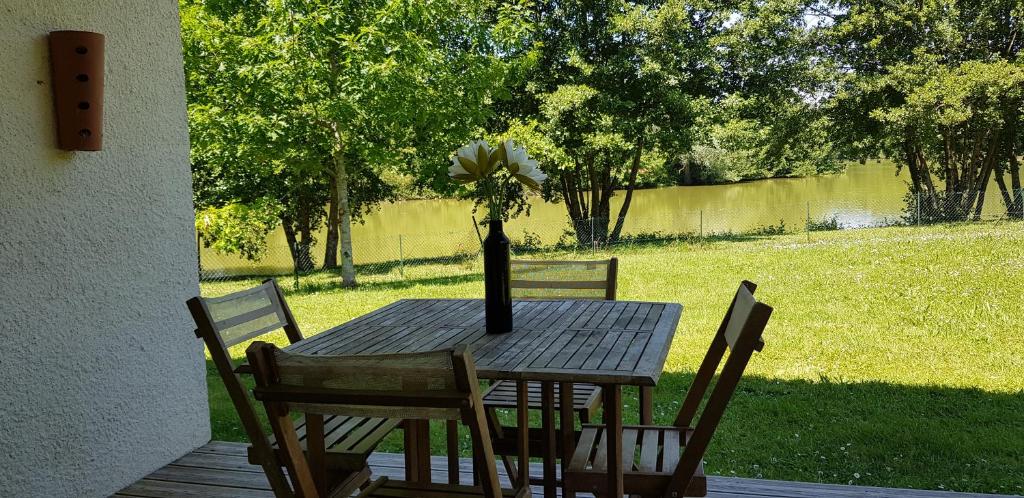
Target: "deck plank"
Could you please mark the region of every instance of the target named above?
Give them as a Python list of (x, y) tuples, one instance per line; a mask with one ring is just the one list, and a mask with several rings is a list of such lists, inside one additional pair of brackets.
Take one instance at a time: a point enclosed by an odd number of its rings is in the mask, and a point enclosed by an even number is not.
[[(119, 498), (192, 498), (196, 497), (219, 498), (274, 498), (259, 466), (247, 464), (246, 444), (212, 441), (111, 496)], [(1000, 495), (823, 484), (708, 476), (709, 498), (994, 498)], [(402, 454), (373, 453), (368, 461), (375, 475), (401, 479), (404, 475), (404, 459)], [(438, 456), (431, 459), (432, 479), (436, 482), (447, 482), (447, 458)], [(467, 459), (460, 461), (460, 472), (464, 484), (470, 484), (472, 463)], [(499, 477), (503, 486), (509, 486), (509, 480), (499, 465)], [(539, 476), (541, 471), (539, 462), (531, 465), (533, 475)], [(542, 489), (536, 488), (533, 496), (542, 496)], [(582, 498), (590, 495), (576, 494)]]

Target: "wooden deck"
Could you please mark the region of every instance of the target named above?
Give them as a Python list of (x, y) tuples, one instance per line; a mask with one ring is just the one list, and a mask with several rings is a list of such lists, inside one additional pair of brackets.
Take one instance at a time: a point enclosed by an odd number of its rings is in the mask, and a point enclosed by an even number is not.
[[(274, 498), (259, 467), (248, 464), (244, 444), (213, 441), (120, 491), (114, 497), (183, 498), (207, 497), (212, 498)], [(837, 498), (973, 498), (1001, 496), (993, 495), (819, 484), (718, 477), (710, 476), (708, 480), (709, 498), (814, 498), (818, 497)], [(400, 478), (405, 474), (402, 454), (378, 454), (371, 455), (370, 464), (375, 475)], [(447, 481), (446, 460), (439, 456), (433, 463), (433, 480), (440, 482)], [(463, 461), (463, 480), (469, 477), (469, 461)], [(499, 464), (502, 480), (507, 484), (507, 480)], [(537, 489), (533, 496), (542, 496)], [(535, 472), (539, 475), (539, 465)]]

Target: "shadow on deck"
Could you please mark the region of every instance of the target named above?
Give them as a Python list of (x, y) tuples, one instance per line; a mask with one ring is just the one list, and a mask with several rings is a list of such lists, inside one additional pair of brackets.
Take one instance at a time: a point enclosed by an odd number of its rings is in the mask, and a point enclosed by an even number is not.
[[(177, 498), (197, 497), (220, 498), (273, 498), (261, 469), (247, 462), (245, 444), (213, 441), (118, 492), (115, 497)], [(974, 498), (1004, 496), (994, 495), (820, 484), (708, 476), (709, 498), (801, 498), (818, 497), (841, 498)], [(376, 453), (369, 459), (374, 476), (404, 477), (404, 460), (402, 454)], [(434, 482), (447, 482), (446, 459), (437, 456), (432, 463)], [(470, 477), (470, 462), (465, 460), (462, 466), (462, 478), (465, 482)], [(499, 472), (504, 485), (508, 485), (507, 477), (499, 464)], [(537, 497), (544, 495), (535, 487), (533, 495)], [(539, 464), (532, 474), (540, 475)]]

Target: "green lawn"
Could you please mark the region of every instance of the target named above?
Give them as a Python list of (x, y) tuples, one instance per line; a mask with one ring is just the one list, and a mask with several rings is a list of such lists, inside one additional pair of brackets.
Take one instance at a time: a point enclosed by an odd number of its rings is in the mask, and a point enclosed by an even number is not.
[[(1021, 322), (1024, 279), (1024, 223), (963, 226), (904, 227), (813, 233), (811, 242), (802, 234), (741, 241), (618, 247), (612, 252), (620, 258), (620, 299), (679, 301), (686, 307), (656, 397), (656, 421), (670, 422), (740, 279), (759, 283), (758, 296), (776, 309), (765, 335), (765, 352), (755, 356), (706, 456), (708, 473), (787, 480), (1024, 494), (1024, 343)], [(290, 304), (307, 336), (405, 297), (479, 297), (482, 292), (478, 265), (464, 263), (406, 268), (406, 282), (374, 282), (371, 276), (356, 290), (339, 289), (330, 275), (306, 277), (299, 291), (291, 290), (291, 280), (282, 280)], [(214, 439), (245, 440), (237, 419), (211, 364), (208, 378)], [(204, 295), (218, 295), (253, 284), (255, 280), (203, 284)], [(635, 417), (635, 400), (628, 397), (626, 413)], [(383, 449), (401, 451), (398, 438)], [(435, 434), (439, 454), (442, 447), (440, 434)], [(232, 354), (244, 355), (241, 345)]]

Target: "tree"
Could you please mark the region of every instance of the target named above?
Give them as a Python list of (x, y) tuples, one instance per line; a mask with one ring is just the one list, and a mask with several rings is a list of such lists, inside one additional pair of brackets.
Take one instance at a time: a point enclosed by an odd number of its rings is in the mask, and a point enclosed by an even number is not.
[(821, 58), (817, 40), (818, 29), (823, 20), (812, 15), (813, 0), (743, 0), (731, 6), (723, 4), (729, 18), (710, 42), (715, 48), (714, 64), (718, 67), (717, 93), (706, 102), (699, 113), (694, 150), (684, 157), (684, 184), (698, 181), (709, 183), (789, 176), (804, 176), (835, 172), (842, 169), (838, 150), (830, 136), (833, 124), (823, 105), (833, 83), (835, 70), (830, 60)]
[[(273, 56), (267, 44), (258, 42), (259, 22), (265, 12), (264, 6), (256, 4), (232, 5), (228, 2), (209, 1), (201, 3), (182, 2), (181, 10), (186, 81), (188, 94), (194, 203), (201, 216), (197, 225), (204, 242), (224, 251), (236, 251), (253, 260), (264, 255), (266, 237), (277, 225), (266, 222), (269, 215), (278, 217), (285, 231), (295, 268), (299, 270), (311, 270), (313, 262), (309, 253), (324, 213), (323, 184), (315, 172), (319, 168), (320, 152), (306, 146), (300, 124), (286, 119), (276, 109), (277, 96), (259, 65)], [(246, 229), (244, 240), (227, 234), (242, 233), (236, 225), (260, 220)]]
[[(545, 200), (562, 200), (580, 244), (609, 242), (619, 239), (644, 162), (649, 153), (680, 153), (688, 148), (697, 98), (708, 93), (713, 75), (708, 63), (712, 54), (707, 40), (721, 22), (712, 3), (671, 1), (629, 3), (612, 0), (593, 0), (580, 2), (558, 3), (539, 2), (531, 7), (532, 30), (523, 35), (522, 56), (514, 99), (503, 108), (504, 123), (498, 125), (542, 161), (542, 167), (551, 177), (544, 191)], [(625, 192), (620, 208), (613, 214), (611, 200), (618, 189)]]
[[(477, 131), (487, 113), (484, 103), (502, 83), (502, 67), (488, 44), (489, 27), (477, 21), (476, 4), (462, 0), (434, 1), (377, 0), (355, 4), (341, 0), (301, 1), (273, 0), (249, 3), (239, 13), (220, 18), (224, 3), (211, 0), (186, 4), (186, 45), (203, 47), (190, 58), (190, 95), (199, 94), (190, 109), (200, 146), (193, 165), (218, 168), (259, 184), (274, 183), (270, 189), (284, 192), (282, 221), (289, 240), (308, 250), (324, 204), (314, 205), (324, 196), (327, 205), (324, 267), (337, 267), (340, 248), (343, 285), (356, 284), (351, 233), (352, 220), (376, 203), (392, 197), (393, 188), (381, 179), (384, 171), (413, 173), (443, 171), (453, 147)], [(202, 172), (199, 177), (229, 178)], [(311, 259), (299, 253), (297, 261)]]
[(846, 71), (834, 101), (835, 120), (853, 148), (878, 151), (900, 160), (900, 167), (909, 170), (911, 197), (924, 216), (940, 220), (980, 217), (987, 187), (993, 174), (1009, 216), (1021, 217), (1022, 197), (1018, 159), (1020, 155), (1022, 92), (1021, 26), (1024, 6), (1014, 0), (931, 0), (897, 4), (873, 0), (837, 2), (830, 7), (836, 22), (828, 31), (827, 48)]
[[(413, 2), (398, 0), (380, 0), (355, 7), (339, 1), (285, 2), (274, 5), (267, 17), (286, 32), (278, 34), (280, 63), (273, 68), (291, 89), (286, 107), (296, 110), (312, 127), (311, 134), (329, 150), (325, 171), (329, 179), (328, 228), (324, 266), (333, 267), (340, 247), (342, 280), (345, 285), (355, 284), (351, 231), (354, 210), (353, 173), (363, 172), (362, 186), (381, 186), (374, 168), (401, 168), (425, 154), (443, 161), (448, 154), (438, 155), (439, 149), (450, 149), (478, 126), (484, 115), (483, 104), (496, 84), (501, 84), (499, 63), (485, 52), (487, 27), (475, 22), (469, 2)], [(359, 199), (364, 206), (385, 198), (368, 195), (376, 191), (386, 195), (387, 188), (361, 190)]]

